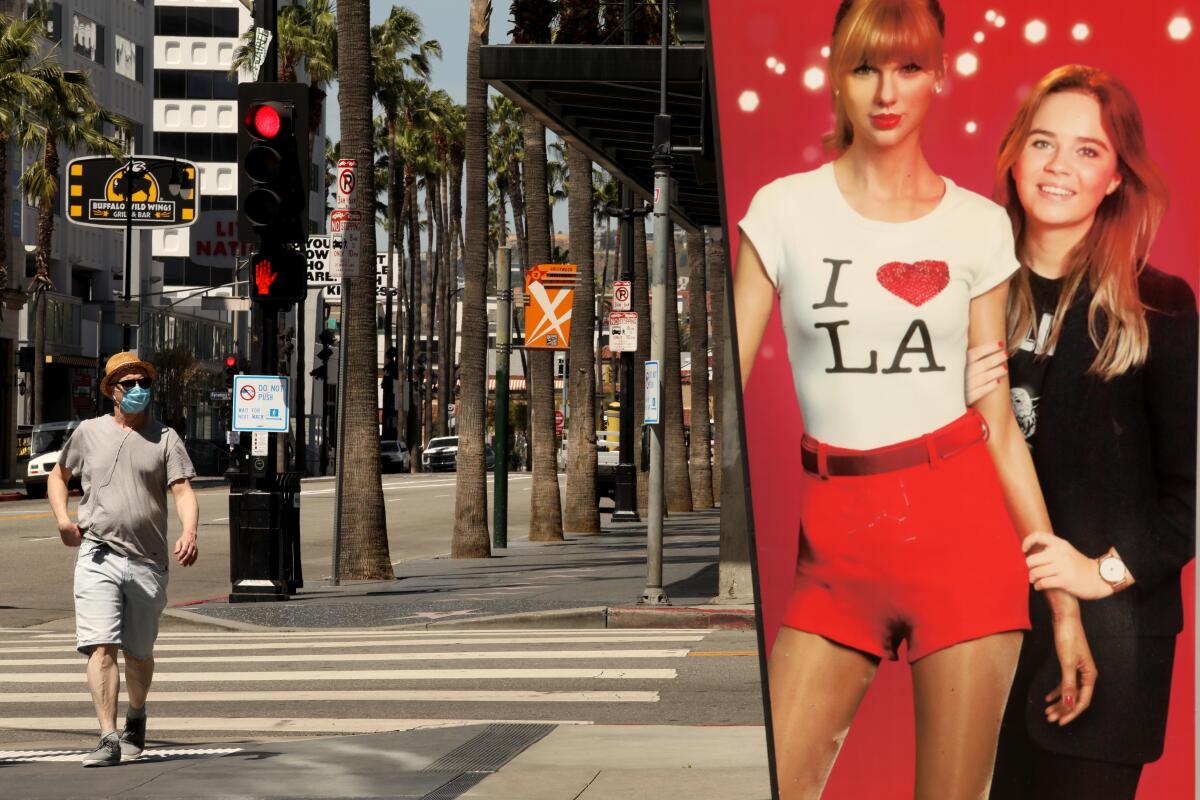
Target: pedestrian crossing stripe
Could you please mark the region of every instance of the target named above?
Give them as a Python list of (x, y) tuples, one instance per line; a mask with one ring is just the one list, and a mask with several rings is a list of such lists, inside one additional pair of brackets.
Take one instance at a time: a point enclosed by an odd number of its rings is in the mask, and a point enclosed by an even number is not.
[[(419, 652), (357, 653), (353, 657), (356, 662), (375, 661), (452, 661), (475, 660), (548, 660), (617, 659), (623, 658), (642, 659), (680, 658), (696, 654), (684, 649), (660, 649), (618, 650), (564, 650)], [(155, 656), (157, 666), (172, 663), (279, 663), (279, 657), (274, 655), (224, 655), (220, 656)], [(0, 668), (19, 668), (51, 666), (79, 667), (83, 662), (79, 656), (63, 658), (0, 659)], [(289, 656), (288, 664), (331, 662), (345, 662), (345, 656), (336, 652)]]
[[(460, 719), (437, 719), (295, 718), (161, 717), (155, 716), (150, 724), (152, 731), (217, 732), (226, 734), (232, 732), (257, 732), (311, 734), (354, 734), (395, 732), (496, 724), (529, 724), (532, 720)], [(48, 731), (73, 731), (94, 732), (97, 724), (94, 716), (82, 717), (48, 717), (0, 718), (0, 730), (9, 729)], [(558, 725), (592, 725), (589, 720), (534, 720), (537, 724)]]
[[(535, 630), (515, 628), (490, 628), (482, 630), (422, 630), (418, 631), (340, 628), (314, 630), (310, 629), (293, 630), (276, 628), (264, 629), (260, 631), (213, 631), (209, 632), (175, 631), (160, 632), (157, 641), (204, 639), (264, 639), (285, 637), (290, 640), (305, 638), (385, 638), (408, 637), (420, 638), (439, 637), (491, 637), (509, 634), (515, 643), (533, 637), (564, 635), (578, 636), (585, 633), (590, 636), (607, 636), (615, 638), (651, 638), (659, 636), (686, 636), (691, 640), (698, 640), (711, 633), (713, 629), (689, 629), (686, 634), (675, 628), (614, 629), (540, 628)], [(26, 629), (11, 629), (0, 633), (26, 633), (30, 635), (21, 638), (0, 640), (0, 644), (19, 644), (34, 640), (75, 640), (74, 632), (37, 632)]]
[[(305, 702), (327, 701), (350, 702), (354, 701), (427, 702), (524, 702), (557, 703), (657, 703), (660, 699), (658, 691), (599, 691), (487, 690), (424, 690), (404, 689), (324, 690), (206, 691), (157, 691), (150, 696), (153, 703), (186, 702)], [(32, 692), (16, 695), (10, 693), (0, 694), (0, 704), (91, 702), (90, 693), (83, 692)], [(0, 718), (0, 729), (13, 726), (8, 720)], [(280, 679), (280, 673), (270, 679)], [(160, 725), (155, 718), (154, 727)]]
[[(77, 762), (90, 750), (52, 750), (38, 751), (0, 750), (0, 763), (63, 762)], [(244, 748), (231, 747), (227, 748), (205, 747), (201, 748), (166, 748), (146, 749), (137, 760), (142, 761), (170, 758), (205, 756), (222, 756), (242, 752)]]
[[(640, 668), (613, 669), (559, 668), (529, 668), (525, 669), (448, 669), (432, 670), (410, 669), (378, 670), (287, 670), (264, 672), (229, 672), (221, 671), (176, 673), (156, 671), (153, 684), (210, 681), (214, 680), (248, 682), (289, 680), (296, 681), (467, 680), (573, 679), (622, 680), (667, 680), (676, 678), (676, 669)], [(29, 684), (77, 682), (81, 679), (78, 672), (42, 672), (38, 673), (0, 673), (0, 684)]]

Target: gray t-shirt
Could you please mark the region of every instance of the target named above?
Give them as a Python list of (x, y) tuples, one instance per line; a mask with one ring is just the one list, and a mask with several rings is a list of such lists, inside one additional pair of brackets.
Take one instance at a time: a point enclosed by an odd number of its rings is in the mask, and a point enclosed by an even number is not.
[(195, 477), (195, 471), (181, 439), (175, 431), (150, 417), (138, 430), (123, 430), (111, 415), (84, 420), (64, 445), (59, 462), (74, 475), (80, 476), (83, 494), (78, 508), (78, 524), (85, 538), (106, 543), (121, 554), (153, 563), (163, 570), (168, 567), (167, 526), (167, 488), (175, 481)]

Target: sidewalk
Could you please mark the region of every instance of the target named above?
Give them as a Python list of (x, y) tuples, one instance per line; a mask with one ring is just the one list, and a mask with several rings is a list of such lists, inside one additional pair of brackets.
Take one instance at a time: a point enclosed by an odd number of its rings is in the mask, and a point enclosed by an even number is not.
[(646, 583), (646, 523), (609, 523), (599, 535), (571, 535), (563, 542), (512, 541), (487, 559), (418, 558), (398, 564), (396, 582), (354, 582), (338, 586), (310, 580), (289, 602), (232, 604), (212, 601), (166, 611), (177, 619), (238, 629), (357, 627), (379, 628), (488, 627), (621, 627), (754, 629), (753, 603), (717, 603), (720, 512), (714, 509), (670, 516), (664, 523), (663, 580), (670, 606), (638, 606)]

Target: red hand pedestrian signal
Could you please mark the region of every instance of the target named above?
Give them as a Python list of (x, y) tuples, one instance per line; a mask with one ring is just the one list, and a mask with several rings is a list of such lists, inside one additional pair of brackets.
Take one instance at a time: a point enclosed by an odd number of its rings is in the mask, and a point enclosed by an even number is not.
[(278, 273), (272, 269), (272, 263), (268, 260), (264, 260), (257, 263), (255, 270), (255, 281), (258, 295), (263, 296), (270, 296), (270, 287), (278, 277)]

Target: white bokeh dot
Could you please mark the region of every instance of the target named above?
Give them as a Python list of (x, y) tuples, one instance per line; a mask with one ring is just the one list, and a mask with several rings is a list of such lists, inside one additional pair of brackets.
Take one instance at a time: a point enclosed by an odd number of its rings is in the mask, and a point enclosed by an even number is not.
[(1090, 27), (1085, 23), (1080, 22), (1073, 26), (1071, 34), (1073, 39), (1077, 41), (1085, 41), (1090, 35)]
[(997, 15), (997, 11), (990, 9), (985, 12), (985, 20), (989, 22), (993, 22)]
[(975, 121), (971, 120), (966, 123), (964, 127), (965, 131), (969, 134), (973, 134), (977, 132), (978, 126)]
[(1168, 23), (1168, 33), (1171, 39), (1181, 41), (1189, 37), (1192, 31), (1192, 23), (1186, 16), (1176, 16)]
[(772, 56), (767, 58), (766, 65), (768, 69), (774, 69), (778, 61), (776, 57)]
[(973, 38), (974, 42), (978, 44), (983, 43), (985, 39), (985, 35), (983, 31), (978, 31), (974, 33)]
[(759, 105), (760, 100), (757, 92), (750, 90), (746, 90), (741, 93), (738, 99), (739, 108), (744, 112), (750, 113), (755, 111)]
[(803, 81), (804, 85), (809, 89), (814, 91), (819, 89), (824, 86), (825, 80), (825, 72), (820, 67), (812, 66), (804, 72)]
[(998, 28), (1003, 28), (1006, 24), (1006, 18), (1002, 15), (997, 15), (993, 22), (994, 26)]
[(968, 52), (964, 52), (957, 57), (955, 61), (955, 69), (960, 75), (969, 76), (975, 73), (978, 69), (978, 58), (972, 53)]
[(826, 45), (821, 48), (820, 52), (821, 56), (827, 58), (830, 56), (831, 50), (830, 46)]
[(1046, 38), (1047, 34), (1047, 26), (1045, 22), (1039, 19), (1033, 19), (1026, 24), (1024, 31), (1024, 36), (1027, 41), (1031, 43), (1036, 44), (1043, 42)]
[(781, 75), (786, 72), (786, 64), (780, 62), (775, 65), (774, 69), (775, 73)]

